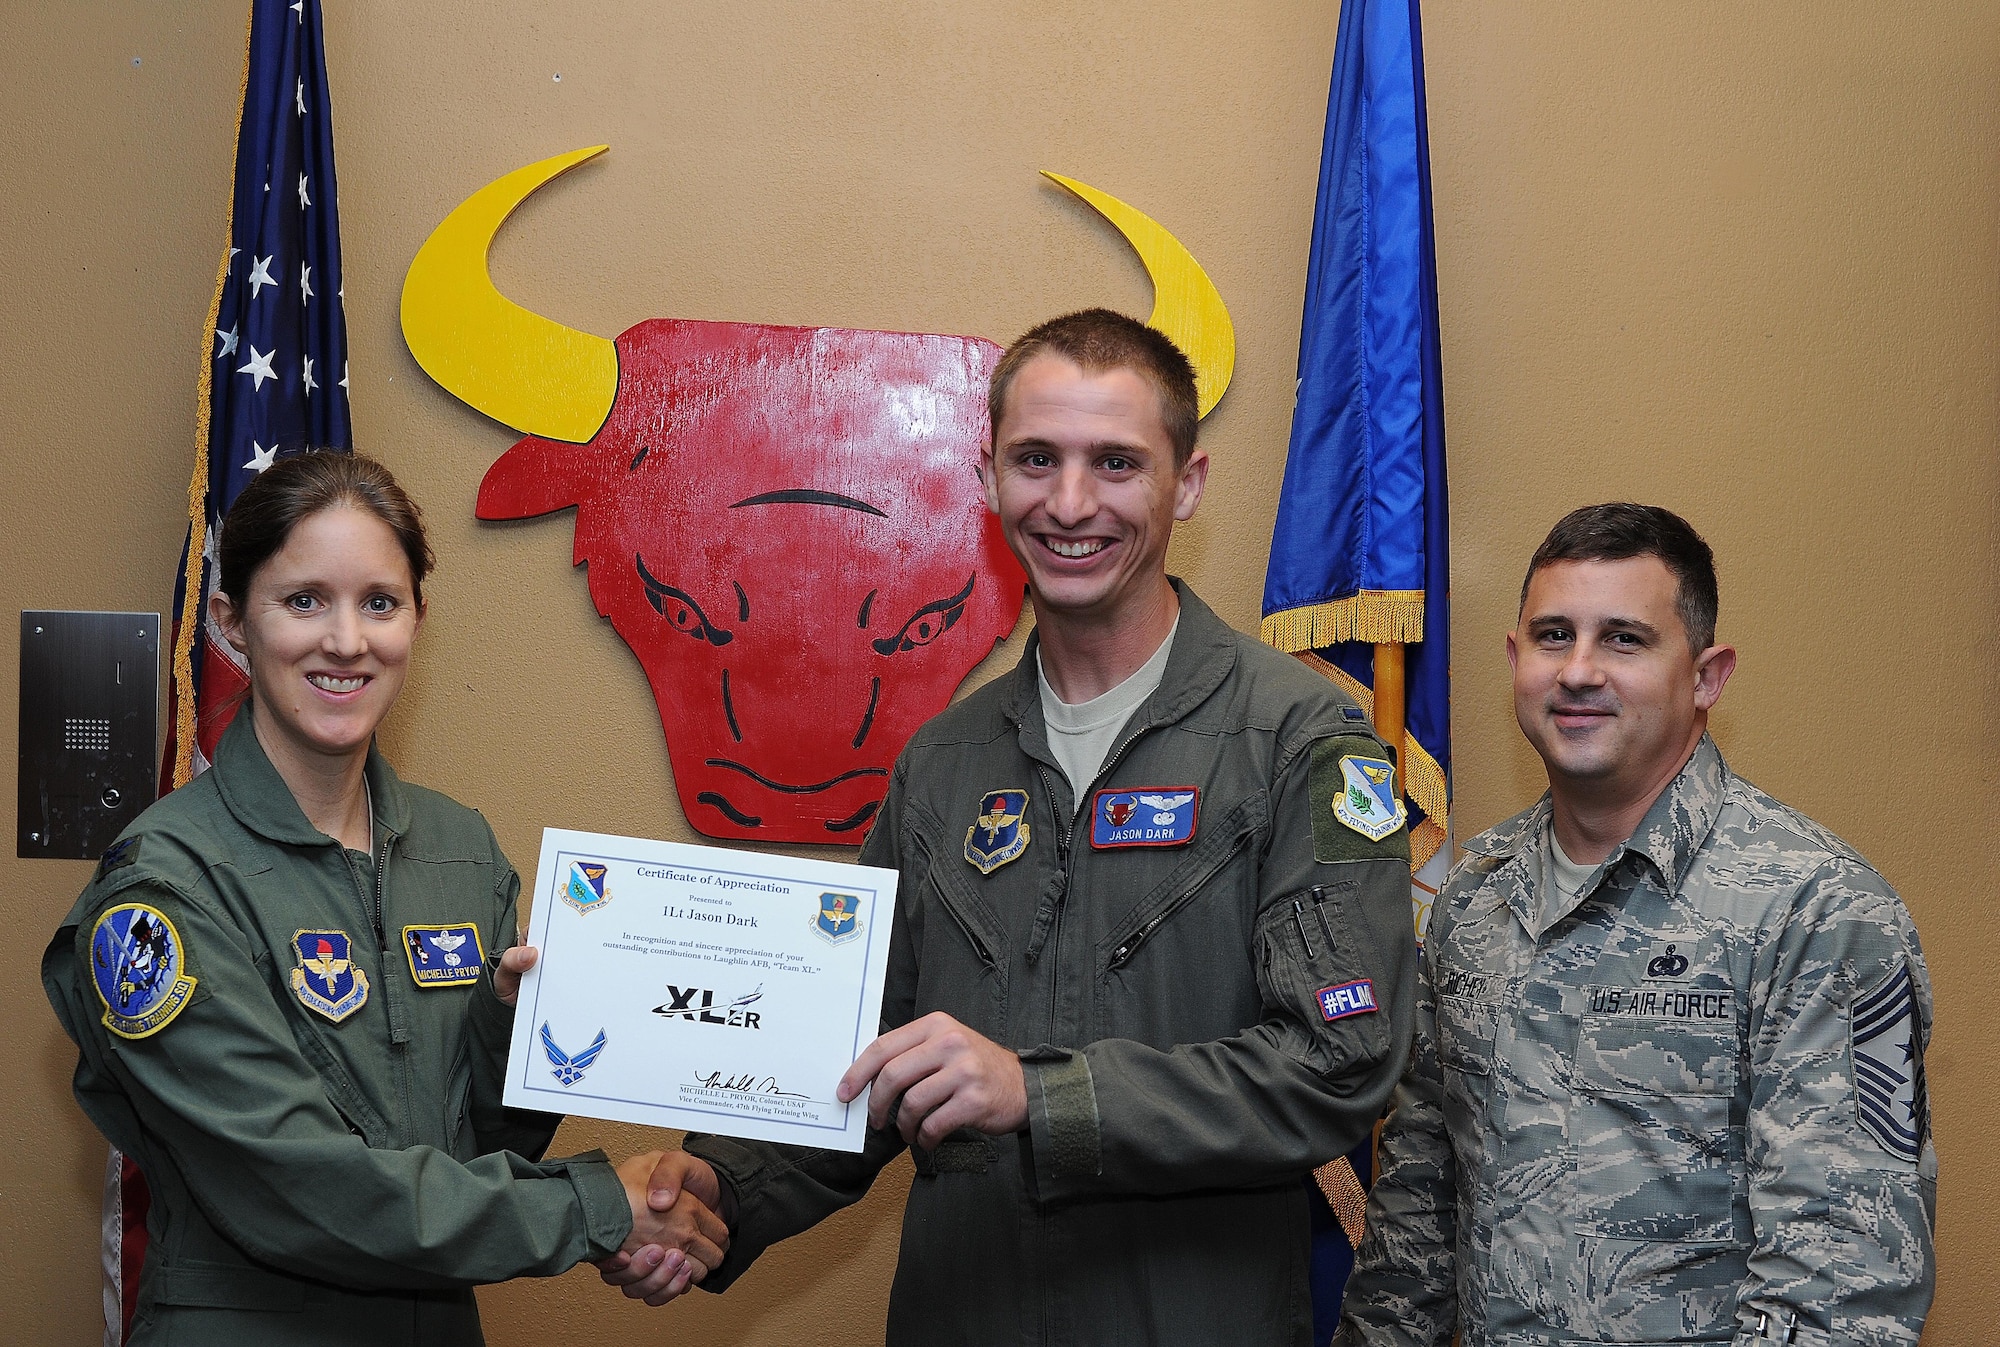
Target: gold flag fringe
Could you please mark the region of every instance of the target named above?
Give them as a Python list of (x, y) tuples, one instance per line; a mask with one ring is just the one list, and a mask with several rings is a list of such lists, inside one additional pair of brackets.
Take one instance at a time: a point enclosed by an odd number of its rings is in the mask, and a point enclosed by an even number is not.
[(230, 263), (230, 241), (233, 234), (235, 151), (240, 141), (242, 112), (249, 71), (251, 31), (254, 25), (254, 5), (246, 25), (243, 68), (237, 101), (236, 130), (232, 137), (231, 186), (223, 252), (203, 332), (201, 374), (198, 384), (194, 466), (188, 491), (189, 533), (183, 584), (184, 592), (173, 656), (176, 719), (173, 785), (176, 789), (192, 779), (197, 730), (197, 712), (193, 684), (192, 650), (202, 621), (202, 565), (207, 539), (208, 448), (212, 414), (211, 394), (214, 334)]
[[(1448, 792), (1445, 773), (1439, 763), (1423, 747), (1413, 734), (1405, 734), (1403, 774), (1406, 792), (1428, 817), (1411, 831), (1412, 872), (1419, 870), (1441, 850), (1448, 835)], [(1337, 666), (1307, 650), (1294, 656), (1341, 688), (1358, 703), (1372, 721), (1374, 717), (1374, 692)]]
[(1263, 619), (1259, 635), (1264, 642), (1291, 654), (1344, 642), (1387, 643), (1413, 643), (1423, 640), (1424, 592), (1420, 590), (1364, 590), (1343, 599), (1276, 612)]

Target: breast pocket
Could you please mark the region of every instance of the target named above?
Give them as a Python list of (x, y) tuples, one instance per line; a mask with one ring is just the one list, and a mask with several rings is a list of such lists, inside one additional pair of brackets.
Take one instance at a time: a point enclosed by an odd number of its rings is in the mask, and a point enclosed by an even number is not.
[(1738, 1230), (1734, 1197), (1743, 1177), (1743, 1135), (1730, 1121), (1739, 1068), (1738, 1042), (1733, 1027), (1687, 1025), (1648, 1019), (1586, 1019), (1581, 1026), (1573, 1075), (1570, 1140), (1575, 1159), (1577, 1227), (1580, 1233), (1620, 1239), (1729, 1243), (1748, 1239), (1748, 1229)]

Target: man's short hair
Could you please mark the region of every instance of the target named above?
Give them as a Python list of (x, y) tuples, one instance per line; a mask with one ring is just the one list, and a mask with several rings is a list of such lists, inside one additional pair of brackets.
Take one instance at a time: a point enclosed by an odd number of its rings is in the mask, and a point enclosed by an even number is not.
[(1044, 353), (1062, 356), (1092, 374), (1120, 368), (1133, 370), (1154, 386), (1159, 395), (1162, 419), (1174, 451), (1176, 471), (1185, 467), (1195, 447), (1199, 418), (1194, 369), (1186, 355), (1164, 334), (1125, 315), (1095, 307), (1045, 321), (1024, 334), (1007, 349), (990, 378), (989, 415), (996, 445), (1009, 387), (1021, 368), (1032, 358)]
[(1719, 591), (1711, 548), (1683, 518), (1663, 508), (1626, 502), (1615, 502), (1581, 507), (1560, 519), (1532, 556), (1521, 590), (1521, 605), (1524, 610), (1528, 586), (1537, 571), (1550, 564), (1569, 561), (1613, 561), (1645, 556), (1658, 557), (1677, 581), (1676, 608), (1696, 654), (1713, 644), (1719, 610)]

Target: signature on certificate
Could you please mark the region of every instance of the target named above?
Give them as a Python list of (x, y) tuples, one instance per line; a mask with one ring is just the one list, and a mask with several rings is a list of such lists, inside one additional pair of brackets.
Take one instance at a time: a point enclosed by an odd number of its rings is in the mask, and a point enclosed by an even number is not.
[(705, 1073), (696, 1071), (695, 1077), (698, 1087), (705, 1089), (753, 1093), (786, 1098), (809, 1098), (805, 1093), (784, 1091), (773, 1076), (758, 1077), (753, 1073), (738, 1075), (726, 1075), (722, 1070)]

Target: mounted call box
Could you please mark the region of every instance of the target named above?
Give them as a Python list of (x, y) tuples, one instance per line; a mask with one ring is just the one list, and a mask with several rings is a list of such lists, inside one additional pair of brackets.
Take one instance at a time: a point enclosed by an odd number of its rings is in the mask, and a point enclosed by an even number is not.
[(155, 797), (160, 616), (154, 613), (27, 611), (21, 613), (17, 857), (96, 859)]

